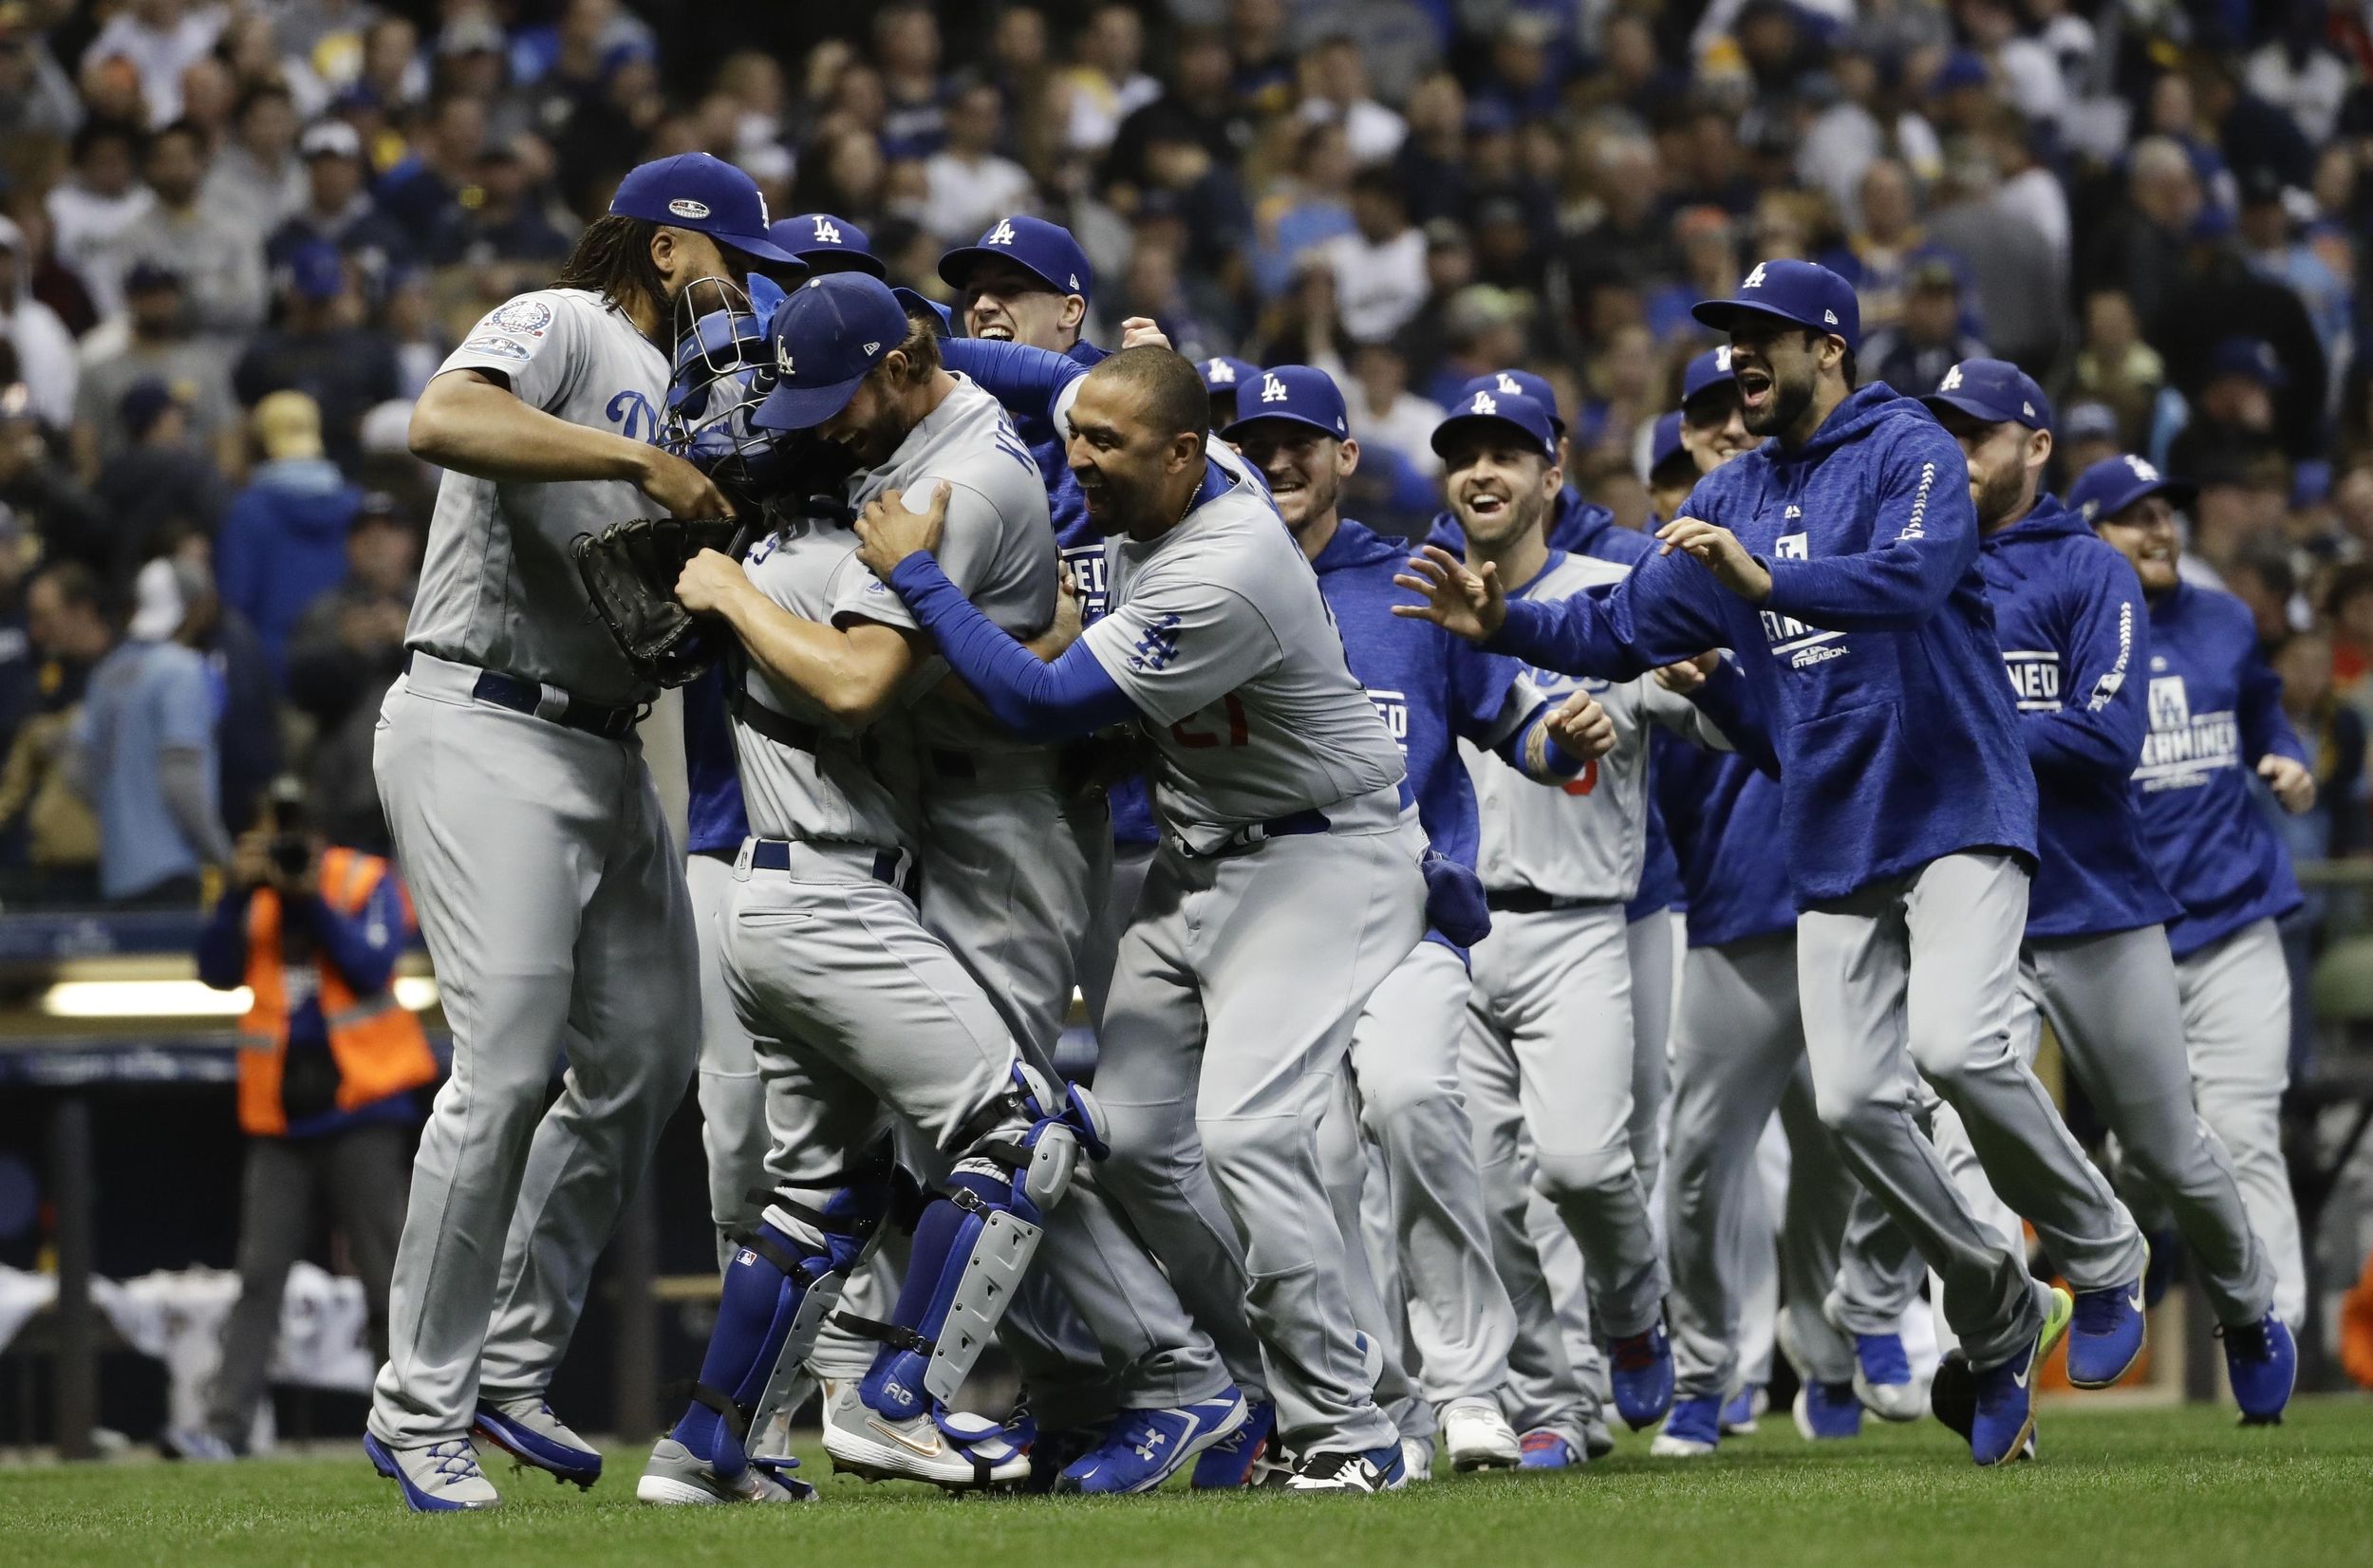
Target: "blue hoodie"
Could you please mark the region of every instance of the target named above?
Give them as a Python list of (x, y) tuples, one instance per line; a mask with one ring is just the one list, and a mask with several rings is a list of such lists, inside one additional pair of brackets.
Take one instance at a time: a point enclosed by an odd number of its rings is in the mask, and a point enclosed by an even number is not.
[(1982, 540), (1980, 562), (2039, 794), (2038, 866), (2030, 890), (2027, 934), (2037, 939), (2096, 935), (2166, 923), (2179, 914), (2144, 854), (2128, 778), (2145, 729), (2146, 686), (2141, 679), (2151, 646), (2139, 583), (2127, 561), (2055, 497), (2045, 495), (2025, 517)]
[(2281, 682), (2261, 655), (2251, 612), (2232, 595), (2181, 583), (2150, 605), (2148, 724), (2132, 781), (2145, 848), (2163, 886), (2183, 907), (2169, 928), (2170, 946), (2179, 960), (2263, 918), (2283, 916), (2302, 903), (2285, 845), (2251, 783), (2258, 761), (2272, 753), (2308, 764), (2307, 755), (2281, 706)]
[(1963, 849), (2006, 849), (2034, 860), (2036, 797), (1976, 561), (1978, 539), (1961, 450), (1920, 404), (1877, 383), (1850, 395), (1800, 450), (1770, 441), (1707, 476), (1686, 504), (1687, 513), (1731, 530), (1772, 573), (1766, 604), (1750, 606), (1685, 554), (1651, 555), (1611, 588), (1553, 603), (1510, 602), (1506, 625), (1489, 645), (1541, 665), (1618, 681), (1715, 647), (1735, 648), (1782, 764), (1783, 815), (1792, 892), (1800, 908), (1838, 899)]
[(687, 781), (687, 851), (691, 853), (735, 852), (749, 831), (726, 699), (729, 672), (738, 660), (720, 660), (682, 690)]
[(327, 458), (278, 459), (259, 465), (226, 514), (214, 551), (216, 584), (220, 599), (248, 617), (261, 640), (276, 678), (285, 683), (287, 641), (300, 615), (321, 594), (342, 584), (347, 575), (346, 534), (362, 505), (362, 493)]
[(1777, 779), (1760, 771), (1745, 753), (1720, 753), (1682, 744), (1657, 759), (1654, 784), (1671, 837), (1687, 903), (1688, 942), (1691, 947), (1711, 947), (1793, 931), (1797, 923), (1784, 860), (1773, 848), (1782, 842), (1781, 792)]
[[(1555, 500), (1545, 534), (1549, 550), (1633, 566), (1655, 550), (1655, 542), (1646, 532), (1616, 526), (1612, 510), (1588, 502), (1570, 485), (1562, 487)], [(1671, 847), (1656, 793), (1652, 791), (1646, 821), (1645, 848), (1638, 891), (1626, 906), (1627, 923), (1683, 903), (1682, 878)], [(1447, 511), (1436, 514), (1427, 541), (1458, 555), (1465, 553), (1465, 536), (1453, 513)], [(1694, 749), (1679, 737), (1659, 730), (1649, 738), (1658, 765), (1680, 751)]]
[[(1522, 668), (1517, 660), (1483, 651), (1425, 621), (1394, 616), (1391, 607), (1407, 600), (1392, 579), (1408, 560), (1408, 545), (1345, 518), (1313, 563), (1321, 593), (1340, 631), (1349, 666), (1402, 745), (1407, 772), (1402, 786), (1404, 806), (1413, 803), (1434, 850), (1471, 868), (1478, 850), (1479, 824), (1472, 780), (1452, 741), (1459, 737), (1485, 748), (1522, 731), (1548, 706), (1544, 699), (1510, 732), (1503, 722), (1504, 706)], [(1438, 932), (1428, 937), (1452, 946)]]

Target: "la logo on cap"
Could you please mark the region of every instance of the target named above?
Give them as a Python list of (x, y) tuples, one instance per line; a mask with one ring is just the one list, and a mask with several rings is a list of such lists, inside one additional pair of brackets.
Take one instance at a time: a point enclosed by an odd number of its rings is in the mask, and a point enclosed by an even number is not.
[(1017, 236), (1010, 219), (1001, 219), (982, 240), (982, 245), (1010, 246), (1015, 243)]
[(1471, 413), (1481, 415), (1496, 415), (1498, 411), (1496, 401), (1488, 391), (1479, 390), (1475, 393), (1470, 408)]
[(1761, 288), (1766, 282), (1766, 265), (1759, 262), (1747, 276), (1741, 286), (1742, 289)]
[(2145, 459), (2136, 456), (2128, 455), (2125, 459), (2136, 478), (2144, 482), (2155, 482), (2160, 477), (2155, 466)]
[(1963, 383), (1962, 366), (1956, 364), (1950, 369), (1940, 383), (1938, 390), (1942, 392), (1959, 391)]
[(1724, 345), (1716, 347), (1714, 351), (1715, 356), (1714, 366), (1718, 373), (1728, 374), (1731, 370), (1731, 349), (1729, 345)]
[(695, 220), (707, 218), (712, 212), (708, 204), (690, 197), (679, 197), (670, 200), (667, 205), (671, 214), (683, 218)]
[(1496, 385), (1499, 392), (1510, 394), (1521, 394), (1523, 390), (1521, 383), (1517, 383), (1510, 375), (1504, 371), (1499, 373), (1496, 378)]
[(777, 370), (780, 375), (787, 378), (794, 375), (794, 360), (788, 341), (777, 341)]
[(839, 228), (825, 215), (819, 215), (813, 218), (813, 240), (818, 243), (835, 245), (841, 244), (843, 236)]
[(1206, 372), (1212, 382), (1224, 383), (1233, 383), (1236, 379), (1235, 371), (1224, 358), (1216, 357), (1208, 362)]
[(1274, 373), (1264, 373), (1261, 400), (1263, 403), (1289, 401), (1289, 392), (1284, 384)]

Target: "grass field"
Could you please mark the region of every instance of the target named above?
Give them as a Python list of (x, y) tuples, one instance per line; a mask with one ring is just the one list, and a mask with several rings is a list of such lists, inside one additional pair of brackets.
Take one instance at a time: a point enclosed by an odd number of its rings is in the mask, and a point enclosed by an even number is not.
[(2373, 1400), (2303, 1400), (2279, 1430), (2239, 1432), (2224, 1409), (2049, 1410), (2040, 1463), (1986, 1473), (1936, 1425), (1877, 1430), (1859, 1443), (1811, 1447), (1781, 1418), (1708, 1462), (1650, 1461), (1635, 1439), (1615, 1458), (1573, 1475), (1454, 1478), (1379, 1499), (1172, 1494), (1143, 1500), (945, 1499), (922, 1488), (824, 1478), (820, 1455), (809, 1461), (824, 1497), (813, 1506), (689, 1511), (645, 1508), (631, 1499), (642, 1451), (613, 1450), (608, 1480), (589, 1494), (497, 1468), (506, 1506), (489, 1516), (413, 1518), (361, 1459), (265, 1460), (232, 1468), (152, 1463), (0, 1470), (0, 1560), (31, 1568), (317, 1564), (328, 1568), (582, 1568), (712, 1563), (793, 1568), (1093, 1568), (1139, 1563), (1217, 1568), (1356, 1563), (1365, 1568), (1509, 1568), (1537, 1563), (1734, 1568), (1887, 1564), (1899, 1568), (2108, 1568), (2218, 1564), (2301, 1568), (2373, 1563)]

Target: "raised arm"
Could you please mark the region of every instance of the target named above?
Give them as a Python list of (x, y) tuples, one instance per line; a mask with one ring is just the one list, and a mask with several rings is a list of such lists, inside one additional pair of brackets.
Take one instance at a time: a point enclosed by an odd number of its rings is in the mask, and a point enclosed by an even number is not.
[(1762, 607), (1821, 628), (1848, 631), (1902, 629), (1919, 625), (1942, 606), (1975, 559), (1979, 539), (1963, 455), (1942, 426), (1923, 425), (1894, 440), (1880, 460), (1881, 493), (1869, 548), (1858, 552), (1819, 559), (1773, 559), (1761, 561), (1771, 582)]

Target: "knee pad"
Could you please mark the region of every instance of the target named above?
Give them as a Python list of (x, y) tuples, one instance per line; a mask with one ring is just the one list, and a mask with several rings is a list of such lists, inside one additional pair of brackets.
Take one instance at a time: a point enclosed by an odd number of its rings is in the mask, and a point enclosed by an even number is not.
[(1039, 1243), (1047, 1215), (1067, 1194), (1082, 1158), (1097, 1158), (1109, 1149), (1102, 1111), (1087, 1091), (1068, 1083), (1059, 1096), (1044, 1074), (1018, 1061), (1012, 1069), (1012, 1088), (995, 1098), (964, 1125), (946, 1190), (929, 1204), (918, 1224), (908, 1276), (888, 1324), (840, 1315), (841, 1326), (882, 1342), (886, 1349), (861, 1384), (860, 1394), (872, 1409), (899, 1420), (923, 1412), (925, 1398), (944, 1404), (954, 1397), (1006, 1313)]

